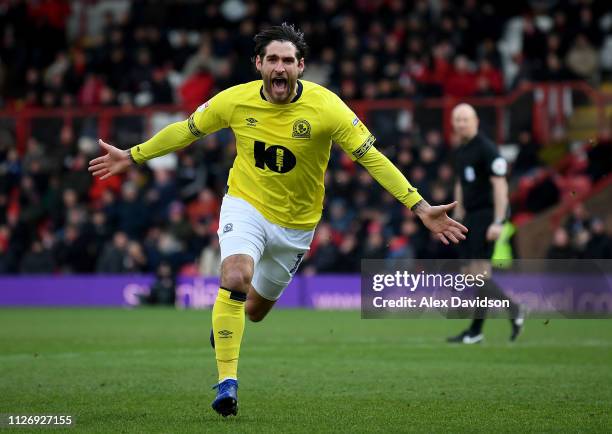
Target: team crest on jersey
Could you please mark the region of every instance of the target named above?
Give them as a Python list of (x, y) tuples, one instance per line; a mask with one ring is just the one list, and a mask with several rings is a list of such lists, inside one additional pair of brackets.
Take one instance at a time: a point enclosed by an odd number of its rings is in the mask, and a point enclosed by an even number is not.
[(293, 128), (292, 138), (304, 138), (309, 139), (311, 136), (311, 127), (308, 121), (303, 119), (294, 121)]

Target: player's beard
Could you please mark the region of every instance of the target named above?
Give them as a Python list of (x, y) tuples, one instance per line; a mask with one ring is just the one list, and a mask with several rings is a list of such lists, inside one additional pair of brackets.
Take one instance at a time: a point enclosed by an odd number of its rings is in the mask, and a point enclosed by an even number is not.
[(283, 77), (271, 77), (271, 76), (266, 79), (264, 76), (264, 85), (266, 92), (270, 97), (273, 103), (287, 103), (296, 88), (297, 78)]

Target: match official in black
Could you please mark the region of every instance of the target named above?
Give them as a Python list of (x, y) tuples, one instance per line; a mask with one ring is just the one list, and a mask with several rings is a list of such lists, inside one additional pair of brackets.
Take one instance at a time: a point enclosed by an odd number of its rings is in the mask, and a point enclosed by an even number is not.
[[(510, 301), (509, 313), (512, 329), (510, 338), (513, 342), (522, 330), (523, 322), (520, 307), (506, 296), (500, 287), (493, 281), (491, 261), (494, 244), (501, 233), (508, 214), (508, 184), (506, 179), (507, 163), (500, 155), (495, 144), (478, 131), (479, 120), (473, 107), (467, 104), (459, 104), (452, 112), (452, 127), (460, 142), (454, 156), (456, 174), (455, 199), (458, 203), (453, 217), (464, 223), (470, 231), (466, 241), (459, 246), (461, 258), (466, 261), (464, 272), (474, 274), (484, 273), (489, 277), (483, 287), (479, 289), (477, 296), (481, 298), (486, 297), (498, 299), (506, 299)], [(455, 343), (474, 344), (483, 340), (482, 328), (486, 314), (486, 308), (477, 308), (474, 312), (474, 318), (469, 328), (456, 336), (448, 338), (448, 342)]]

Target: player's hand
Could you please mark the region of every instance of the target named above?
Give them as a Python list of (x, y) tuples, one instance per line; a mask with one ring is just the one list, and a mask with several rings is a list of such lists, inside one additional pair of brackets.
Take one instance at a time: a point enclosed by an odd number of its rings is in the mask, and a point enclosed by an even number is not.
[(112, 176), (120, 174), (126, 171), (132, 164), (132, 160), (128, 153), (130, 151), (125, 151), (106, 143), (100, 139), (99, 143), (101, 147), (107, 153), (104, 155), (94, 159), (89, 162), (89, 172), (91, 172), (93, 176), (99, 176), (102, 181)]
[(412, 209), (419, 217), (425, 226), (445, 245), (449, 245), (449, 240), (456, 244), (467, 238), (464, 234), (469, 231), (466, 227), (449, 217), (448, 213), (452, 211), (458, 204), (456, 201), (450, 204), (445, 205), (433, 206), (429, 205), (425, 200), (420, 200)]
[(463, 221), (465, 217), (465, 209), (459, 203), (453, 210), (452, 214), (452, 218), (457, 221)]
[(489, 241), (495, 241), (499, 238), (501, 234), (503, 229), (503, 225), (499, 223), (492, 223), (488, 228), (486, 234), (486, 239)]

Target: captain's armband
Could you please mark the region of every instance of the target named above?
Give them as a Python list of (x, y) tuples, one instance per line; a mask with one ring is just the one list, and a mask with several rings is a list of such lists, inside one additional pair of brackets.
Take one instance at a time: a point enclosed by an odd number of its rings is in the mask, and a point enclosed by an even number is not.
[(352, 152), (352, 154), (355, 158), (357, 160), (364, 156), (373, 145), (375, 141), (375, 137), (371, 134), (364, 142), (361, 146)]
[(194, 118), (194, 114), (193, 114), (189, 116), (188, 121), (188, 127), (192, 135), (196, 137), (201, 137), (205, 134), (197, 128)]

